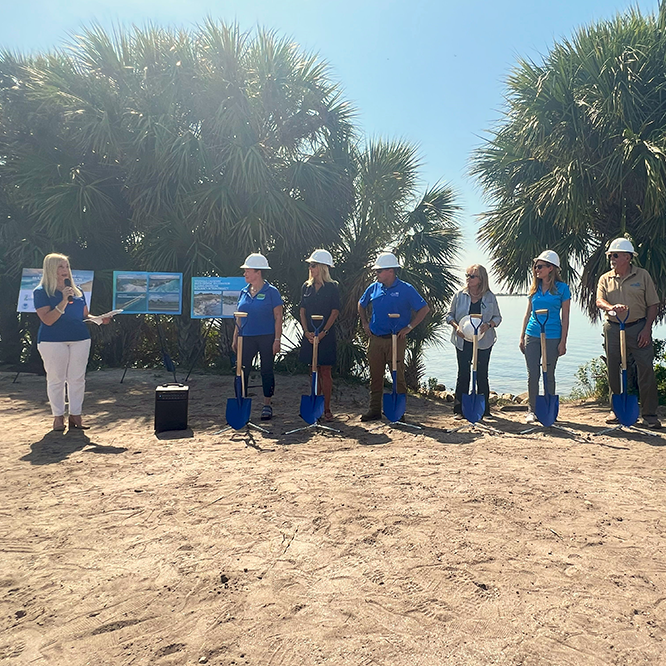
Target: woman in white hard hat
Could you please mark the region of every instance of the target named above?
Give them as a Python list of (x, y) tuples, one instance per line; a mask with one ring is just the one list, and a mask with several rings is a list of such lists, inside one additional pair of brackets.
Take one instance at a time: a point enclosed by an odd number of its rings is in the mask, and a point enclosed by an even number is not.
[(469, 321), (469, 314), (480, 314), (483, 322), (479, 328), (477, 360), (477, 392), (485, 396), (485, 409), (484, 416), (490, 416), (488, 367), (492, 347), (496, 340), (495, 328), (501, 323), (502, 319), (496, 297), (490, 290), (487, 271), (483, 265), (473, 264), (466, 269), (466, 286), (453, 296), (446, 320), (453, 328), (451, 341), (456, 347), (458, 370), (453, 411), (456, 418), (462, 418), (461, 395), (469, 392), (473, 345), (469, 338), (469, 333), (462, 324)]
[[(253, 253), (247, 257), (243, 265), (245, 281), (249, 284), (241, 291), (236, 310), (249, 313), (243, 324), (243, 355), (242, 362), (245, 379), (245, 386), (247, 391), (250, 369), (255, 356), (260, 354), (260, 369), (264, 399), (264, 404), (261, 415), (261, 420), (270, 420), (273, 414), (271, 400), (274, 393), (275, 383), (273, 364), (275, 355), (280, 352), (283, 318), (283, 300), (278, 290), (264, 279), (263, 272), (271, 269), (266, 258), (261, 253)], [(234, 329), (233, 350), (237, 350), (238, 327)]]
[(529, 300), (522, 326), (519, 348), (525, 356), (528, 374), (529, 410), (525, 422), (532, 425), (537, 420), (534, 412), (536, 400), (539, 390), (539, 379), (541, 375), (541, 348), (540, 341), (541, 327), (535, 315), (536, 310), (548, 309), (548, 318), (545, 326), (548, 390), (551, 395), (555, 395), (555, 369), (558, 357), (565, 355), (569, 324), (571, 295), (569, 287), (561, 280), (560, 269), (560, 259), (553, 250), (546, 250), (533, 260), (533, 281), (528, 294)]
[(334, 418), (330, 407), (332, 388), (332, 367), (336, 362), (336, 338), (335, 323), (340, 311), (340, 297), (338, 284), (330, 276), (329, 268), (334, 266), (331, 254), (322, 248), (312, 252), (311, 256), (306, 260), (309, 265), (309, 279), (302, 285), (300, 307), (300, 320), (304, 333), (299, 357), (302, 362), (312, 364), (312, 344), (314, 340), (314, 328), (311, 319), (312, 315), (321, 315), (325, 318), (319, 334), (318, 357), (318, 379), (324, 398), (325, 409), (323, 418), (328, 421)]

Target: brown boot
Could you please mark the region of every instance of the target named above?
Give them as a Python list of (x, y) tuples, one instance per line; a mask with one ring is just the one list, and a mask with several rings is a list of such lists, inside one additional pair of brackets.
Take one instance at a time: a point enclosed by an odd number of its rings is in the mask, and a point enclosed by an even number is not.
[(379, 412), (371, 409), (365, 413), (361, 415), (360, 420), (363, 422), (372, 421), (381, 419), (381, 412)]

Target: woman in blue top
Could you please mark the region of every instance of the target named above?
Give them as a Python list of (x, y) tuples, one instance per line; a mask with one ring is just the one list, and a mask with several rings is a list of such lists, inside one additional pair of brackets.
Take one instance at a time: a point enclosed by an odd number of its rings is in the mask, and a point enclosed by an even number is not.
[[(255, 355), (260, 354), (260, 369), (264, 399), (264, 404), (261, 415), (261, 420), (270, 420), (273, 414), (271, 403), (275, 385), (273, 365), (275, 355), (280, 352), (283, 318), (283, 301), (277, 289), (264, 280), (263, 271), (270, 270), (267, 259), (259, 253), (253, 253), (247, 257), (243, 265), (245, 279), (248, 284), (241, 292), (237, 306), (238, 311), (247, 312), (248, 316), (243, 321), (241, 334), (243, 338), (242, 363), (245, 380), (245, 389), (247, 394), (249, 374)], [(234, 329), (233, 350), (237, 350), (238, 327)]]
[[(54, 420), (53, 431), (64, 431), (65, 395), (65, 384), (69, 400), (69, 428), (88, 429), (83, 425), (81, 416), (85, 387), (85, 375), (91, 343), (90, 334), (84, 321), (90, 317), (83, 293), (73, 283), (68, 257), (57, 253), (51, 253), (44, 258), (42, 279), (33, 294), (35, 308), (41, 323), (38, 334), (38, 350), (43, 360), (47, 378), (47, 392)], [(110, 317), (102, 321), (108, 325)]]
[(551, 395), (555, 395), (555, 369), (558, 357), (566, 354), (566, 343), (569, 327), (571, 293), (569, 287), (561, 281), (559, 257), (553, 250), (544, 250), (533, 262), (533, 282), (528, 295), (529, 299), (527, 310), (523, 322), (519, 346), (521, 351), (525, 356), (528, 373), (529, 412), (525, 422), (531, 424), (537, 422), (534, 412), (536, 399), (539, 389), (539, 378), (541, 374), (541, 350), (540, 341), (541, 327), (535, 316), (536, 310), (548, 309), (548, 319), (545, 327), (546, 345), (548, 390)]

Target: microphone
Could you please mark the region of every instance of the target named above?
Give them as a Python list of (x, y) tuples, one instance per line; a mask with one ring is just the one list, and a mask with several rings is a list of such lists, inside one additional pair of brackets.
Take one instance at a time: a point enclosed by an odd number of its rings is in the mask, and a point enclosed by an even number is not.
[[(68, 278), (67, 277), (64, 281), (64, 285), (67, 287), (71, 287), (72, 285), (71, 280)], [(68, 298), (68, 303), (72, 303), (74, 299), (73, 296), (70, 295)]]

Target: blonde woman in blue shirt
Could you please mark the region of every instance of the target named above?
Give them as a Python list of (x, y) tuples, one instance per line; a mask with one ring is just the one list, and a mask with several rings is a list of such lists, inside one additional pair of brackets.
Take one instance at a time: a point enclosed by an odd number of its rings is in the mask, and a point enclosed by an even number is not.
[(545, 328), (546, 344), (548, 392), (555, 396), (555, 369), (558, 357), (565, 355), (569, 327), (571, 294), (569, 287), (561, 280), (559, 256), (553, 250), (545, 250), (533, 261), (533, 281), (528, 294), (529, 299), (526, 313), (523, 321), (519, 347), (525, 357), (528, 374), (529, 413), (524, 421), (530, 425), (537, 421), (534, 411), (541, 372), (541, 350), (540, 339), (541, 327), (534, 313), (538, 310), (548, 309), (548, 317)]

